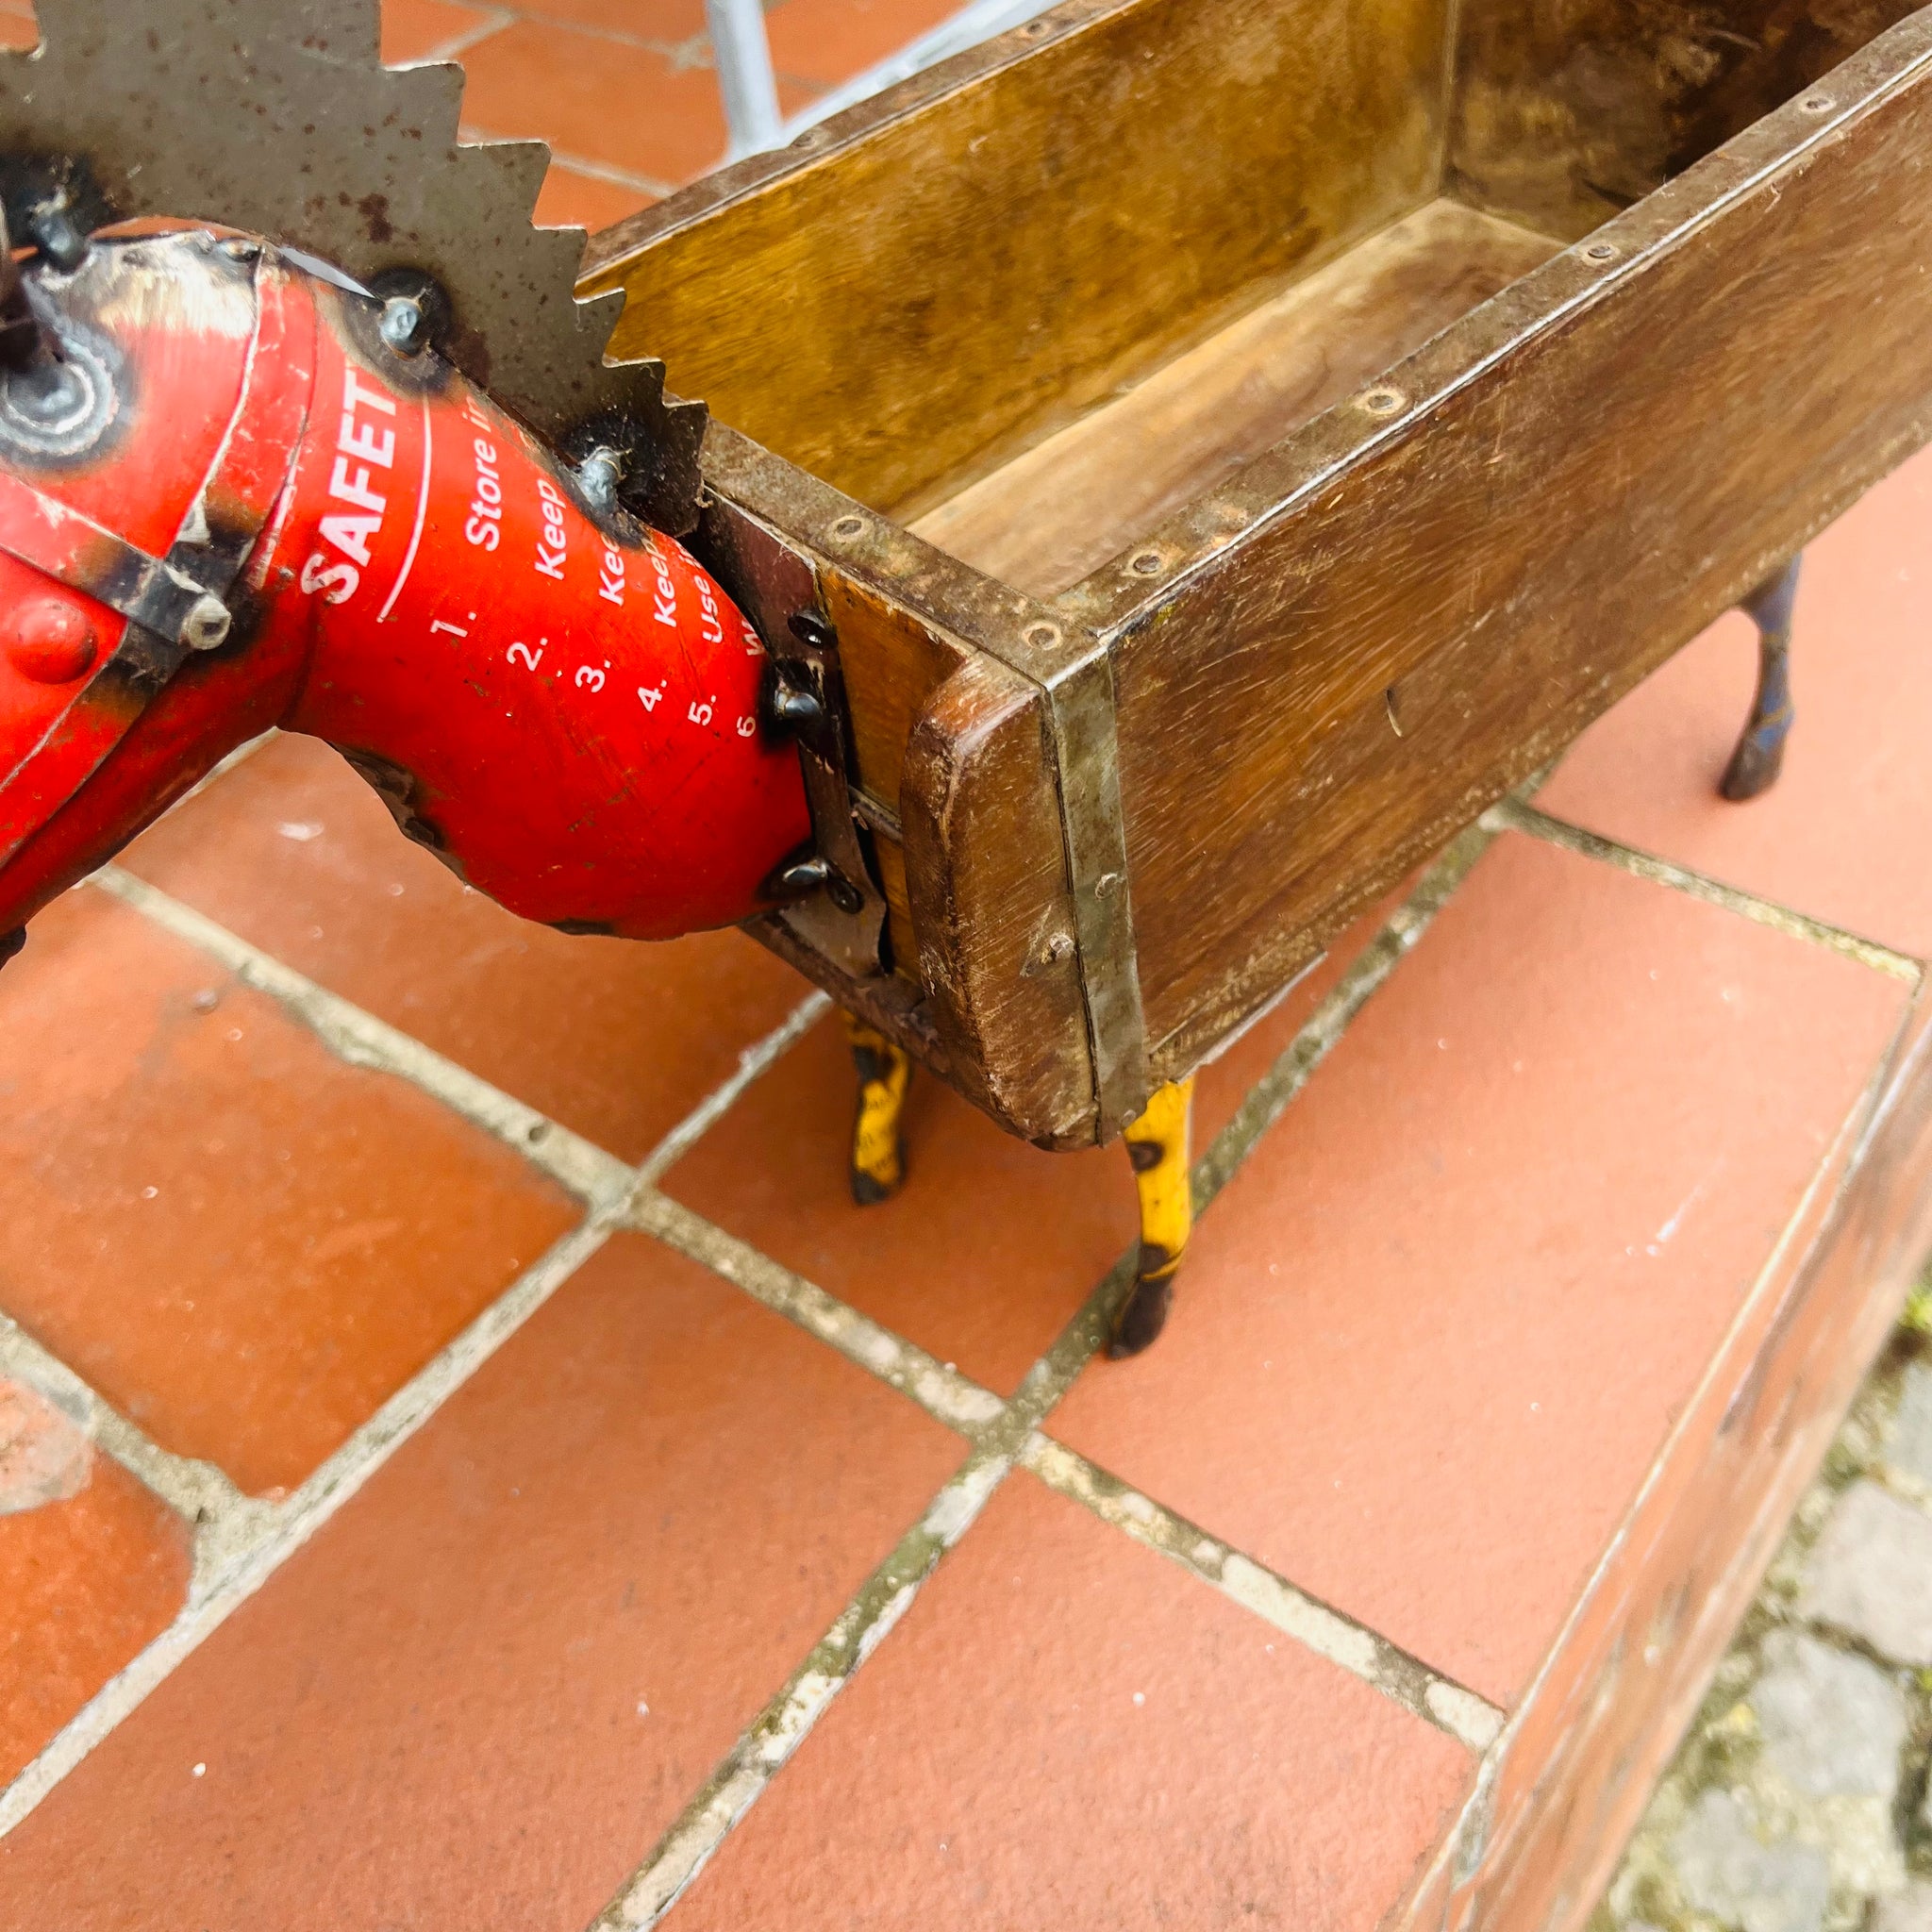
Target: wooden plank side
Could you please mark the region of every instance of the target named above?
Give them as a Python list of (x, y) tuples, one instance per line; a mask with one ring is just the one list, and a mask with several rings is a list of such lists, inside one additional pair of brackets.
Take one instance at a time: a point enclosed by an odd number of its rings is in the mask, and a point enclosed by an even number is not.
[(1932, 1012), (1921, 989), (1877, 1089), (1873, 1119), (1862, 1106), (1826, 1163), (1778, 1255), (1750, 1294), (1516, 1713), (1487, 1757), (1473, 1797), (1390, 1925), (1396, 1932), (1581, 1932), (1731, 1637), (1866, 1373), (1885, 1342), (1932, 1238)]
[(907, 863), (921, 979), (960, 1089), (991, 1115), (1042, 1146), (1092, 1144), (1095, 1098), (1071, 911), (1065, 896), (1065, 857), (1040, 691), (996, 660), (982, 657), (955, 675), (922, 716), (911, 737), (902, 794)]
[[(1015, 1134), (1049, 1145), (1091, 1143), (1095, 1134), (1096, 1089), (1080, 965), (1074, 950), (1052, 942), (1075, 930), (1062, 820), (1041, 679), (1010, 667), (1024, 634), (1053, 613), (920, 541), (731, 430), (713, 424), (703, 458), (710, 501), (697, 541), (764, 629), (784, 628), (791, 612), (813, 601), (833, 623), (858, 762), (858, 816), (872, 824), (895, 971), (857, 976), (783, 916), (752, 921), (746, 929), (903, 1044)], [(761, 582), (747, 530), (767, 532), (765, 575), (785, 576), (774, 590)], [(1053, 624), (1054, 638), (1091, 647), (1092, 638)]]
[(622, 287), (630, 296), (612, 348), (663, 358), (674, 391), (707, 399), (714, 415), (862, 502), (908, 515), (1026, 437), (1045, 433), (1126, 376), (1212, 328), (1221, 317), (1427, 198), (1440, 170), (1447, 88), (1445, 0), (1131, 0), (1109, 8), (1077, 3), (957, 63), (961, 83), (903, 110), (894, 92), (838, 119), (821, 142), (760, 166), (742, 192), (702, 187), (658, 207), (597, 253), (581, 292)]
[(1792, 96), (1912, 10), (1915, 0), (1466, 0), (1460, 10), (1449, 185), (1474, 205), (1572, 241), (1643, 196)]
[(1141, 382), (950, 499), (913, 526), (919, 535), (974, 566), (1037, 596), (1056, 596), (1303, 423), (1384, 370), (1556, 251), (1549, 241), (1447, 200), (1437, 200), (1395, 223), (1158, 370)]
[(1162, 533), (1181, 567), (1177, 587), (1122, 619), (1125, 588), (1094, 578), (1063, 602), (1072, 615), (1119, 619), (1120, 750), (1142, 987), (1157, 1076), (1180, 1071), (1286, 977), (1314, 943), (1574, 735), (1932, 432), (1932, 8), (1839, 72), (1834, 109), (1790, 108), (1602, 232), (1613, 263), (1560, 256), (1390, 375), (1397, 418), (1374, 428), (1374, 392), (1322, 419)]

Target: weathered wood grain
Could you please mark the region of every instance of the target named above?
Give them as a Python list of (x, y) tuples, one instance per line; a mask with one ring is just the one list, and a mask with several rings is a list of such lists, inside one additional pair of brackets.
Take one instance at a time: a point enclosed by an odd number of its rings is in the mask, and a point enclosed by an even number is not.
[(1475, 205), (1568, 241), (1581, 237), (1814, 82), (1842, 59), (1913, 10), (1913, 0), (1465, 0), (1458, 16), (1456, 99), (1447, 186)]
[(1159, 368), (1135, 386), (958, 494), (913, 525), (918, 534), (979, 569), (1044, 598), (1065, 590), (1314, 415), (1344, 397), (1556, 251), (1548, 240), (1444, 199), (1405, 217)]
[(1099, 574), (1062, 601), (1072, 613), (1117, 631), (1120, 755), (1143, 995), (1157, 1077), (1176, 1073), (1282, 981), (1321, 938), (1562, 744), (1932, 433), (1932, 10), (1842, 67), (1810, 108), (1794, 102), (1600, 232), (1601, 264), (1576, 250), (1545, 265), (1387, 376), (1401, 408), (1380, 424), (1368, 395), (1319, 420), (1156, 535), (1177, 580), (1147, 596), (1121, 572)]
[(831, 123), (823, 142), (659, 205), (599, 250), (582, 288), (627, 290), (614, 348), (662, 358), (675, 391), (706, 399), (715, 415), (858, 500), (908, 515), (1280, 283), (1427, 198), (1439, 172), (1447, 95), (1445, 0), (1133, 0), (1109, 8), (1078, 1), (957, 65), (958, 85), (926, 79), (908, 109), (892, 94)]
[(1092, 1142), (1095, 1091), (1065, 884), (1063, 846), (1039, 691), (996, 660), (982, 657), (957, 673), (921, 716), (908, 747), (902, 804), (913, 926), (919, 938), (918, 973), (954, 1066), (971, 1073), (957, 1084), (997, 1119), (1033, 1123), (1027, 1137), (1045, 1146)]
[[(704, 455), (711, 506), (697, 540), (766, 629), (780, 627), (808, 591), (834, 625), (858, 752), (860, 817), (872, 825), (879, 885), (887, 903), (893, 972), (863, 978), (843, 970), (776, 916), (751, 922), (747, 929), (969, 1095), (1011, 1132), (1051, 1146), (1092, 1141), (1097, 1091), (1077, 958), (1053, 940), (1074, 930), (1057, 782), (1041, 685), (1002, 659), (1025, 655), (1023, 634), (1043, 608), (941, 553), (730, 430), (714, 424)], [(771, 595), (743, 562), (745, 524), (774, 533), (807, 574)]]

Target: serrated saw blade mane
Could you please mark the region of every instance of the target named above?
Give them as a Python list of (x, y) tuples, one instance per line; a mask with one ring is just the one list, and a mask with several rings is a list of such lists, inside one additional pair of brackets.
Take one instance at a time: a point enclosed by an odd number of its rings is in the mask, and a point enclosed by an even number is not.
[(657, 477), (646, 502), (655, 522), (680, 530), (694, 521), (703, 407), (666, 399), (659, 362), (606, 363), (605, 351), (624, 297), (576, 300), (573, 287), (586, 240), (583, 229), (533, 227), (530, 215), (549, 155), (541, 142), (457, 144), (463, 72), (452, 62), (387, 69), (379, 58), (379, 0), (39, 0), (40, 47), (0, 55), (0, 155), (82, 159), (114, 217), (167, 216), (221, 223), (312, 253), (366, 285), (393, 271), (428, 274), (449, 300), (453, 325), (438, 346), (542, 438), (563, 442), (590, 424), (622, 422), (638, 429)]

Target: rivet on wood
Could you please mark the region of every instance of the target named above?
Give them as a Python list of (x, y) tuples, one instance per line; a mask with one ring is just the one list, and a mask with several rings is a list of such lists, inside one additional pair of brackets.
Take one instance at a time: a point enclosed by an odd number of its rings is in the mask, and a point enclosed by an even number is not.
[(1131, 568), (1135, 573), (1144, 575), (1152, 575), (1159, 574), (1163, 566), (1163, 561), (1159, 552), (1149, 550), (1138, 554), (1132, 558)]
[(1044, 622), (1038, 622), (1026, 627), (1023, 635), (1027, 642), (1039, 648), (1045, 649), (1058, 646), (1062, 641), (1062, 633), (1058, 625)]
[(1360, 406), (1372, 414), (1388, 415), (1397, 412), (1404, 407), (1407, 399), (1403, 392), (1391, 387), (1382, 386), (1368, 391), (1359, 398)]
[(1590, 244), (1584, 251), (1585, 256), (1590, 259), (1596, 261), (1607, 261), (1615, 258), (1619, 252), (1614, 244), (1600, 242)]

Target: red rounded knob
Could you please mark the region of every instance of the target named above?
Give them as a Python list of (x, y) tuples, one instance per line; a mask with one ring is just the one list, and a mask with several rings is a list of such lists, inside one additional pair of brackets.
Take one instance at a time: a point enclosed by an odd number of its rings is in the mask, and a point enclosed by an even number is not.
[(0, 618), (0, 648), (16, 670), (28, 678), (44, 684), (64, 684), (77, 679), (92, 666), (98, 642), (87, 612), (72, 600), (44, 595), (23, 602)]

